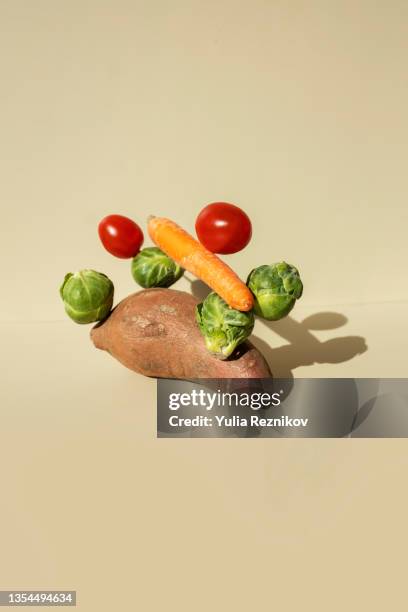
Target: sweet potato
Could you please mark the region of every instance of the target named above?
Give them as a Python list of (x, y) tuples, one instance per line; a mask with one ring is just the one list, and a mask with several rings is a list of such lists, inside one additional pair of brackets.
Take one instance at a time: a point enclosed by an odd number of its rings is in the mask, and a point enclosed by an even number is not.
[(169, 289), (156, 288), (141, 291), (131, 295), (118, 304), (106, 320), (92, 329), (91, 337), (96, 347), (107, 351), (127, 367), (146, 376), (185, 379), (210, 378), (264, 378), (272, 376), (268, 366), (261, 353), (248, 342), (241, 344), (232, 357), (225, 361), (220, 361), (207, 351), (204, 340), (195, 321), (195, 307), (199, 300), (185, 292)]

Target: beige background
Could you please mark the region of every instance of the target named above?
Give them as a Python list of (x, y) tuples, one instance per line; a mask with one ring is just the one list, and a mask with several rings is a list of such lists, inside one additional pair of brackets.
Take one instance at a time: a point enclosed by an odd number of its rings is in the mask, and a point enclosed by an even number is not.
[[(306, 291), (290, 319), (270, 327), (258, 322), (255, 334), (276, 375), (315, 376), (407, 376), (407, 220), (408, 98), (407, 76), (408, 4), (403, 1), (253, 1), (0, 0), (1, 132), (1, 274), (3, 290), (0, 311), (2, 357), (0, 460), (3, 492), (0, 514), (0, 588), (77, 588), (81, 611), (262, 609), (402, 609), (405, 534), (407, 453), (405, 441), (255, 440), (155, 440), (155, 382), (130, 373), (89, 345), (87, 328), (74, 325), (64, 317), (57, 290), (64, 274), (87, 266), (106, 272), (115, 282), (118, 300), (135, 289), (127, 264), (102, 251), (95, 226), (103, 215), (118, 211), (143, 223), (149, 213), (170, 216), (191, 231), (198, 209), (218, 198), (240, 204), (253, 219), (254, 238), (248, 249), (227, 259), (244, 278), (253, 266), (284, 258), (300, 267)], [(179, 284), (189, 291), (188, 279)]]

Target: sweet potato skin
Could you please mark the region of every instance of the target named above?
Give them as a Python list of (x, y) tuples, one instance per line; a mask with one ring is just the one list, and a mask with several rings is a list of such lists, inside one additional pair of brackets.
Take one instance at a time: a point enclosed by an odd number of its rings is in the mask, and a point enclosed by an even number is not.
[(234, 358), (222, 361), (211, 355), (206, 349), (204, 340), (195, 321), (195, 307), (199, 300), (187, 293), (171, 289), (154, 288), (141, 291), (131, 295), (118, 304), (106, 320), (92, 329), (91, 338), (96, 347), (107, 351), (124, 365), (132, 370), (147, 376), (161, 378), (193, 379), (202, 378), (267, 378), (271, 376), (269, 368), (261, 353), (247, 341), (237, 348)]

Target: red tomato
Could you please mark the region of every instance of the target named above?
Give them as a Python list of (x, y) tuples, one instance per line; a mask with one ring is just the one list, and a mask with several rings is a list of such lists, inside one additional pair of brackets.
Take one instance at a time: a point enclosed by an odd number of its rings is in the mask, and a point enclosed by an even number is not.
[(108, 252), (117, 257), (125, 259), (133, 257), (140, 251), (144, 238), (141, 228), (133, 220), (121, 215), (109, 215), (102, 219), (99, 224), (98, 229), (99, 236), (103, 245)]
[(209, 250), (214, 253), (223, 254), (231, 254), (240, 251), (249, 243), (252, 233), (252, 228), (250, 220), (246, 213), (238, 207), (232, 204), (221, 202), (217, 202), (208, 205), (202, 209), (196, 220), (195, 226), (197, 235), (200, 242)]

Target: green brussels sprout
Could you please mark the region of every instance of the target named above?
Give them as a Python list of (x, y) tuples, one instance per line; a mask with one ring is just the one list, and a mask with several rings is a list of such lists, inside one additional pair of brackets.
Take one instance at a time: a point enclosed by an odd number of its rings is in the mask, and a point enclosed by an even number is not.
[(253, 270), (250, 274), (247, 281), (247, 285), (254, 295), (254, 308), (255, 314), (268, 320), (278, 320), (286, 316), (292, 309), (297, 299), (301, 297), (303, 290), (303, 285), (298, 271), (295, 267), (284, 262), (280, 262), (272, 265), (263, 265)]
[(250, 335), (254, 326), (254, 316), (252, 311), (248, 312), (242, 312), (231, 308), (217, 293), (213, 292), (207, 296), (203, 302), (197, 305), (196, 310), (196, 318), (199, 328), (205, 339), (207, 349), (217, 357), (221, 359), (226, 359), (232, 354), (236, 347), (247, 339)]
[(184, 270), (162, 251), (157, 247), (148, 247), (143, 249), (132, 259), (131, 268), (132, 275), (135, 281), (144, 288), (159, 287), (168, 287), (175, 283), (183, 274)]
[(91, 323), (103, 320), (109, 313), (113, 304), (114, 286), (110, 279), (104, 274), (91, 270), (83, 270), (74, 274), (69, 273), (65, 276), (64, 281), (60, 289), (60, 294), (63, 300), (66, 312), (71, 319), (78, 323), (83, 324)]

